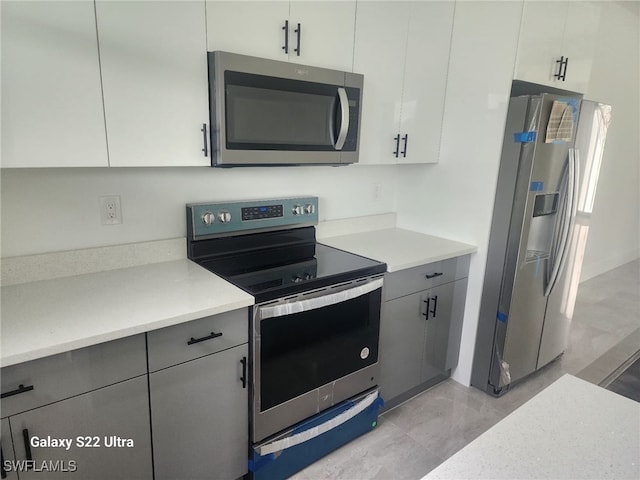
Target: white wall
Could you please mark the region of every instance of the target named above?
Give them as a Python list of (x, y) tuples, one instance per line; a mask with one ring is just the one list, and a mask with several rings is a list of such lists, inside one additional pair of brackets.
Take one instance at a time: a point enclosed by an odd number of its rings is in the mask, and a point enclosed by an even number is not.
[(589, 278), (632, 260), (640, 256), (640, 77), (639, 73), (640, 43), (640, 2), (617, 2), (603, 5), (603, 15), (599, 35), (600, 41), (597, 47), (592, 74), (586, 98), (612, 104), (612, 120), (606, 144), (582, 271), (582, 280)]
[[(319, 212), (321, 220), (342, 218), (395, 211), (395, 167), (351, 165), (344, 167), (289, 167), (224, 169), (188, 168), (7, 169), (1, 170), (1, 256), (5, 257), (180, 237), (186, 235), (185, 203), (235, 199), (268, 198), (290, 195), (316, 195), (320, 197)], [(123, 221), (121, 225), (103, 226), (100, 222), (98, 197), (104, 195), (121, 195)], [(379, 197), (374, 199), (375, 184), (380, 184)]]

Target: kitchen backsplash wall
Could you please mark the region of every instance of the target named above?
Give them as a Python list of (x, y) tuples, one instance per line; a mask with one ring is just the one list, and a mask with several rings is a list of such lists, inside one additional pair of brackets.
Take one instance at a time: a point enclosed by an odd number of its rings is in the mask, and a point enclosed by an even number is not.
[[(181, 237), (186, 235), (185, 204), (190, 202), (277, 197), (292, 195), (317, 195), (320, 199), (320, 221), (391, 212), (395, 212), (396, 166), (352, 166), (343, 167), (281, 167), (222, 169), (200, 168), (143, 168), (1, 169), (1, 256), (5, 257)], [(101, 224), (99, 196), (120, 195), (123, 224), (106, 226)]]

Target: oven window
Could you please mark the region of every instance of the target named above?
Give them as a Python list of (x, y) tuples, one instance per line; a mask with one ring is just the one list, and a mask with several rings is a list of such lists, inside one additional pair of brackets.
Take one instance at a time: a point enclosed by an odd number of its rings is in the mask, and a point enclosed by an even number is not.
[(261, 349), (260, 356), (260, 380), (261, 412), (377, 362), (380, 319), (381, 288), (370, 293), (338, 304), (299, 313), (266, 319), (260, 322)]
[(225, 99), (226, 145), (227, 149), (334, 150), (334, 140), (336, 125), (337, 87), (328, 85), (233, 72), (225, 72)]

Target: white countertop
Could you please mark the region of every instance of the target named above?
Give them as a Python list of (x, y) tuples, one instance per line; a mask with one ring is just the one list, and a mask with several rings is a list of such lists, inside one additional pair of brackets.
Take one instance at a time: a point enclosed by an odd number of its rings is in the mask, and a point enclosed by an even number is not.
[(640, 478), (640, 404), (634, 401), (572, 376), (565, 375), (559, 379), (425, 476), (422, 480), (451, 479), (635, 479)]
[(187, 259), (173, 261), (1, 287), (1, 349), (0, 366), (6, 366), (140, 333), (252, 305), (254, 301), (252, 296)]
[(339, 236), (324, 237), (317, 240), (321, 243), (386, 263), (388, 272), (393, 272), (430, 263), (476, 252), (476, 246), (442, 238), (397, 228), (384, 229)]

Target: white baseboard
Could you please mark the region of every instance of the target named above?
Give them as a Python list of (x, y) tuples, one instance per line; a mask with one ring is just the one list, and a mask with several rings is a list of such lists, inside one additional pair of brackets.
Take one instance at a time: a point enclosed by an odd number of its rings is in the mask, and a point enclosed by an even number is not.
[(584, 263), (582, 267), (580, 282), (583, 282), (615, 268), (640, 258), (640, 248), (636, 248), (622, 253), (618, 253), (588, 264)]

